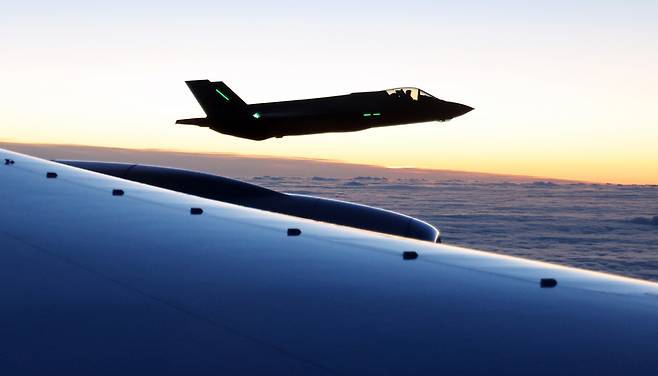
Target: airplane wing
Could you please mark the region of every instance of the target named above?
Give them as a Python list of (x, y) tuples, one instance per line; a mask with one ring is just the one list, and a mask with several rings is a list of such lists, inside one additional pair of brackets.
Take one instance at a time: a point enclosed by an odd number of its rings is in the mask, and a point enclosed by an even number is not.
[(0, 152), (0, 375), (113, 375), (124, 374), (182, 375), (267, 374), (390, 375), (396, 374), (467, 375), (658, 374), (658, 284), (461, 248), (379, 234), (251, 209), (148, 186), (6, 151)]

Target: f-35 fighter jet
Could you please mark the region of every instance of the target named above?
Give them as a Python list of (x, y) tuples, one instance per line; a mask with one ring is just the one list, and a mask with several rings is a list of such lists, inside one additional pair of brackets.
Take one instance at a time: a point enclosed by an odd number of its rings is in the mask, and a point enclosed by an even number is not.
[(253, 104), (247, 104), (222, 81), (194, 80), (186, 83), (208, 117), (177, 120), (175, 124), (189, 124), (210, 128), (217, 132), (247, 139), (260, 140), (276, 137), (334, 132), (350, 132), (364, 130), (370, 128), (433, 121), (446, 121), (471, 111), (473, 108), (462, 104), (440, 100), (417, 88), (405, 87), (378, 91), (354, 93), (346, 95), (309, 99)]

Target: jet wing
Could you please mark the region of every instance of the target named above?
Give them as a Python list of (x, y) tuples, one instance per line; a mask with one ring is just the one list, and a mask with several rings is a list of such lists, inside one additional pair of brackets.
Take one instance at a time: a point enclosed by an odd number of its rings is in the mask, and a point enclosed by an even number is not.
[(54, 374), (71, 375), (109, 374), (198, 375), (245, 374), (387, 374), (506, 375), (611, 374), (656, 375), (658, 370), (658, 284), (456, 247), (394, 237), (241, 207), (144, 185), (6, 151), (0, 149), (0, 375)]

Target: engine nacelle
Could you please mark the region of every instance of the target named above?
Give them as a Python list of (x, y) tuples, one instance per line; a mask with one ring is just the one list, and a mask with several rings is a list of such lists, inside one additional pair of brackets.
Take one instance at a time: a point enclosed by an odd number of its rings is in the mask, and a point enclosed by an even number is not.
[(342, 201), (303, 195), (282, 193), (256, 185), (220, 176), (193, 171), (163, 167), (123, 163), (58, 160), (56, 162), (104, 174), (205, 198), (268, 211), (350, 227), (433, 242), (441, 242), (440, 231), (433, 226), (415, 218), (398, 213), (374, 207)]

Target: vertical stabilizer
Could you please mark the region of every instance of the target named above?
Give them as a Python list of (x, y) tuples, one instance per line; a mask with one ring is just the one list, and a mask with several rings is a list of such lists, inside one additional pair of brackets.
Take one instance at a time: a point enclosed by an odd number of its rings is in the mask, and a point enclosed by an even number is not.
[(246, 113), (247, 104), (225, 84), (221, 81), (217, 82), (211, 82), (208, 80), (197, 80), (193, 81), (186, 81), (187, 85), (199, 103), (208, 118), (220, 118), (224, 117), (233, 118), (242, 115)]

